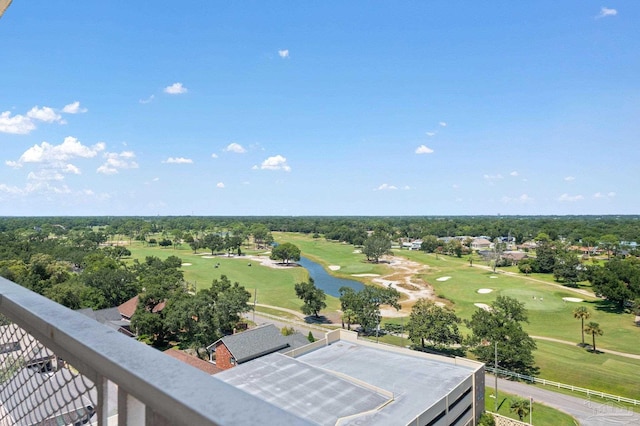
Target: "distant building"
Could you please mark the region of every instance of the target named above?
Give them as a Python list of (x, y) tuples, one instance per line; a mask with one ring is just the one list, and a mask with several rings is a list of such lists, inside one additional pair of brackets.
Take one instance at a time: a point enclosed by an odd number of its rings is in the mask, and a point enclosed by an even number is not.
[(471, 248), (475, 250), (484, 250), (488, 249), (492, 247), (492, 243), (490, 240), (483, 238), (474, 238), (471, 243)]

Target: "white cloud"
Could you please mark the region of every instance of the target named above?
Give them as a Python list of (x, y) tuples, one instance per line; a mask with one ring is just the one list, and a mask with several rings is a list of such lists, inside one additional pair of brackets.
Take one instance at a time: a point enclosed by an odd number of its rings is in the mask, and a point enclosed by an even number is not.
[(72, 103), (64, 106), (62, 111), (65, 113), (70, 114), (86, 113), (88, 110), (85, 108), (81, 108), (80, 105), (80, 101), (76, 101)]
[(192, 164), (193, 160), (188, 158), (180, 157), (170, 157), (162, 163), (173, 164)]
[(223, 182), (218, 182), (216, 185), (216, 187), (221, 189), (225, 188), (225, 186)]
[(605, 7), (602, 7), (599, 14), (595, 17), (598, 18), (602, 18), (610, 16), (614, 16), (618, 13), (616, 9), (609, 8)]
[(415, 151), (416, 154), (430, 154), (434, 152), (434, 150), (424, 145), (420, 145)]
[(566, 193), (563, 193), (558, 199), (558, 201), (563, 202), (574, 202), (579, 201), (584, 199), (585, 198), (581, 195), (570, 195)]
[(38, 106), (34, 106), (31, 110), (26, 113), (29, 118), (50, 123), (57, 122), (61, 122), (62, 118), (60, 114), (56, 113), (53, 109), (49, 107), (45, 107), (39, 108)]
[(403, 188), (403, 190), (409, 190), (412, 188), (408, 185), (405, 185)]
[(135, 155), (132, 151), (124, 151), (120, 153), (111, 153), (107, 152), (102, 156), (106, 159), (105, 163), (98, 167), (96, 171), (97, 173), (106, 174), (117, 174), (120, 169), (133, 169), (139, 167), (136, 161), (134, 161)]
[(69, 136), (65, 138), (62, 144), (58, 145), (52, 145), (46, 142), (39, 145), (35, 145), (25, 151), (17, 162), (12, 162), (16, 167), (25, 163), (53, 163), (64, 162), (72, 158), (80, 157), (81, 158), (91, 158), (96, 156), (98, 152), (102, 151), (105, 147), (104, 143), (99, 143), (91, 147), (84, 145), (74, 137)]
[(164, 88), (164, 92), (172, 95), (183, 94), (187, 92), (189, 90), (185, 87), (184, 87), (182, 83), (178, 82)]
[(37, 127), (35, 125), (29, 117), (21, 115), (15, 115), (12, 117), (10, 111), (5, 111), (0, 114), (0, 132), (4, 133), (17, 134), (28, 134)]
[(155, 97), (156, 96), (152, 94), (146, 99), (140, 99), (138, 103), (145, 104), (149, 103), (153, 101)]
[(510, 176), (515, 177), (516, 177), (520, 174), (516, 171), (512, 171), (511, 173), (510, 171)]
[(218, 155), (216, 153), (212, 153), (211, 156), (211, 158), (218, 158)]
[(460, 187), (460, 185), (458, 184), (453, 184), (452, 187), (454, 189), (459, 189)]
[(564, 178), (565, 181), (570, 182), (575, 180), (575, 177), (573, 176), (568, 176)]
[(35, 172), (31, 172), (27, 175), (27, 179), (31, 181), (60, 181), (64, 180), (64, 175), (55, 170), (49, 169), (45, 169)]
[(602, 192), (598, 192), (593, 195), (593, 198), (598, 199), (612, 198), (616, 196), (616, 193), (614, 192), (609, 192), (606, 194), (600, 193)]
[(436, 132), (426, 132), (426, 135), (430, 137), (432, 137), (436, 135)]
[[(291, 169), (287, 163), (287, 159), (280, 155), (269, 157), (261, 163), (260, 169), (265, 170), (281, 170), (289, 172)], [(254, 169), (258, 168), (254, 165)]]
[(494, 181), (503, 179), (503, 177), (501, 174), (493, 175), (484, 174), (483, 177), (484, 179), (489, 181), (492, 182)]
[(247, 152), (245, 148), (240, 145), (240, 144), (234, 142), (230, 144), (223, 150), (227, 152), (241, 153), (245, 153)]
[(15, 186), (9, 186), (5, 184), (0, 184), (0, 192), (3, 192), (11, 194), (20, 194), (24, 191), (23, 190)]
[(528, 194), (521, 194), (520, 196), (516, 197), (510, 197), (506, 196), (502, 197), (503, 204), (504, 203), (515, 203), (526, 204), (530, 203), (534, 201), (533, 197), (532, 199)]
[[(41, 107), (35, 106), (25, 114), (27, 115), (18, 114), (12, 116), (11, 112), (7, 111), (0, 113), (0, 133), (19, 134), (28, 134), (36, 128), (35, 121), (40, 121), (48, 123), (52, 123), (56, 122), (60, 124), (66, 124), (61, 115), (52, 108), (48, 107)], [(87, 109), (80, 109), (79, 102), (75, 102), (64, 107), (62, 112), (69, 113), (85, 112)]]
[(283, 49), (285, 50), (279, 50), (278, 53), (281, 58), (289, 58), (289, 50), (287, 49)]
[(397, 187), (393, 185), (390, 185), (386, 183), (384, 183), (374, 190), (397, 190)]
[(439, 125), (442, 127), (446, 127), (447, 125), (447, 123), (442, 121), (438, 123), (440, 124)]

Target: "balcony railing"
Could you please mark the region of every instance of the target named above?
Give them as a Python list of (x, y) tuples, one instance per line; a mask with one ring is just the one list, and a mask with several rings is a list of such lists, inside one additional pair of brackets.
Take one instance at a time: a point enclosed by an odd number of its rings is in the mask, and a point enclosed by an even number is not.
[(68, 309), (12, 282), (0, 277), (0, 312), (4, 317), (0, 325), (0, 425), (48, 425), (88, 423), (102, 425), (235, 425), (250, 424), (305, 425), (306, 421), (246, 393), (74, 311)]

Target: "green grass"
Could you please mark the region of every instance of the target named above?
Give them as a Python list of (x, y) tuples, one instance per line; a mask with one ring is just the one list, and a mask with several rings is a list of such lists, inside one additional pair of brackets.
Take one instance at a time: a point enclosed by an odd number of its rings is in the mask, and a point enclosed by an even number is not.
[[(606, 301), (577, 294), (568, 288), (558, 287), (550, 275), (527, 277), (490, 271), (478, 266), (483, 264), (475, 259), (473, 268), (469, 266), (468, 259), (422, 253), (418, 251), (395, 250), (395, 254), (428, 266), (420, 277), (433, 286), (436, 294), (447, 299), (459, 317), (469, 319), (478, 308), (473, 303), (491, 304), (499, 294), (514, 297), (524, 303), (528, 311), (529, 323), (524, 325), (528, 334), (550, 337), (577, 343), (581, 340), (580, 321), (573, 318), (573, 310), (579, 306), (587, 306), (593, 315), (589, 320), (599, 323), (605, 334), (596, 338), (598, 347), (631, 353), (640, 354), (640, 348), (637, 344), (640, 330), (634, 323), (632, 315), (617, 313)], [(140, 246), (135, 244), (131, 248), (134, 259), (152, 255), (162, 258), (174, 255), (193, 265), (183, 267), (186, 279), (201, 288), (209, 285), (213, 279), (224, 273), (233, 281), (237, 281), (252, 292), (257, 289), (259, 303), (299, 310), (301, 303), (295, 296), (293, 284), (307, 279), (307, 272), (302, 268), (276, 269), (264, 267), (253, 261), (250, 268), (246, 259), (219, 257), (208, 259), (201, 254), (196, 256), (186, 245), (178, 249)], [(594, 355), (580, 347), (537, 340), (538, 349), (534, 355), (542, 378), (628, 397), (637, 398), (640, 366), (640, 361), (607, 354)], [(370, 273), (384, 275), (393, 272), (386, 264), (369, 264), (361, 253), (354, 253), (354, 246), (292, 233), (273, 233), (278, 242), (290, 242), (300, 247), (303, 255), (325, 266), (340, 265), (340, 271), (327, 271), (336, 277), (355, 278), (366, 283), (372, 279), (352, 277), (352, 274)], [(404, 346), (409, 342), (396, 336), (382, 336), (379, 341)], [(339, 300), (328, 295), (326, 313), (339, 310)], [(586, 300), (580, 303), (563, 302), (562, 297), (578, 297)], [(389, 318), (383, 322), (406, 323), (407, 319)], [(493, 289), (492, 293), (480, 294), (476, 291), (481, 288)], [(462, 323), (460, 329), (463, 335), (469, 332)], [(446, 281), (436, 281), (445, 275), (452, 278)], [(219, 268), (212, 267), (219, 262)]]
[[(210, 258), (210, 252), (199, 251), (197, 255), (188, 247), (181, 249), (150, 247), (135, 244), (130, 247), (132, 254), (131, 258), (143, 260), (147, 256), (155, 256), (163, 260), (172, 255), (179, 257), (184, 264), (191, 264), (182, 267), (186, 281), (193, 284), (199, 289), (208, 287), (213, 280), (224, 274), (233, 282), (237, 281), (253, 294), (257, 290), (258, 303), (283, 307), (290, 309), (299, 310), (302, 303), (295, 295), (294, 287), (295, 283), (308, 280), (308, 273), (304, 268), (296, 267), (276, 269), (260, 265), (257, 261), (241, 257), (228, 257), (224, 255)], [(326, 300), (327, 306), (326, 311), (336, 311), (340, 304), (337, 298), (328, 295)], [(252, 266), (248, 266), (250, 262)]]
[(551, 342), (537, 340), (537, 349), (534, 353), (536, 364), (540, 369), (539, 377), (560, 383), (571, 384), (585, 388), (630, 398), (638, 399), (640, 388), (640, 360), (627, 358), (615, 355), (603, 353), (594, 354), (578, 346), (572, 346)]
[[(532, 411), (533, 415), (533, 425), (572, 426), (579, 424), (572, 416), (563, 412), (540, 403), (534, 402)], [(518, 420), (518, 416), (510, 411), (511, 399), (520, 397), (499, 391), (499, 408), (497, 413), (503, 416)], [(494, 412), (495, 399), (489, 396), (494, 394), (494, 389), (489, 387), (485, 387), (485, 410)], [(528, 423), (529, 417), (528, 414), (522, 421)]]
[(366, 257), (357, 250), (353, 245), (329, 242), (321, 238), (315, 239), (302, 234), (286, 233), (273, 233), (275, 240), (281, 243), (285, 242), (289, 242), (298, 246), (301, 250), (301, 255), (310, 259), (322, 265), (327, 269), (329, 265), (341, 266), (338, 271), (327, 271), (332, 275), (343, 278), (347, 278), (359, 280), (366, 283), (370, 282), (370, 278), (362, 277), (353, 277), (352, 274), (383, 274), (392, 272), (388, 267), (383, 264), (375, 264), (366, 261)]

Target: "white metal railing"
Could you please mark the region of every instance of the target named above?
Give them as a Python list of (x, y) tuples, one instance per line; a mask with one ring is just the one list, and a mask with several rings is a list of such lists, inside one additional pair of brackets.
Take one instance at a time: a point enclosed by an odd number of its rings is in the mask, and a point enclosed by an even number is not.
[[(635, 399), (620, 396), (606, 393), (585, 388), (561, 383), (513, 372), (501, 369), (497, 369), (499, 375), (509, 376), (528, 381), (528, 382), (542, 384), (542, 385), (565, 389), (586, 394), (588, 396), (595, 396), (604, 399), (628, 403), (634, 405), (640, 405), (640, 401)], [(485, 370), (488, 372), (496, 373), (496, 367), (485, 366)]]
[[(46, 388), (30, 389), (26, 384), (18, 385), (14, 393), (25, 400), (35, 392), (42, 396), (43, 417), (36, 424), (46, 424), (42, 419), (59, 421), (68, 409), (52, 403), (64, 393), (65, 401), (78, 399), (87, 412), (79, 413), (90, 416), (92, 423), (105, 426), (109, 424), (130, 425), (235, 425), (250, 424), (305, 425), (306, 421), (162, 353), (74, 311), (68, 309), (12, 282), (0, 277), (0, 313), (27, 334), (47, 355), (46, 360), (64, 360), (51, 366), (51, 371), (35, 371), (45, 378), (60, 370), (71, 381), (80, 380), (84, 387), (74, 396), (68, 396), (68, 390)], [(25, 362), (11, 364), (0, 354), (3, 383), (16, 382), (16, 373), (34, 374), (33, 367), (25, 367)], [(13, 402), (0, 400), (0, 425), (10, 425), (17, 423), (6, 413), (13, 409)], [(9, 346), (15, 340), (5, 336)], [(32, 424), (26, 420), (18, 424)]]

